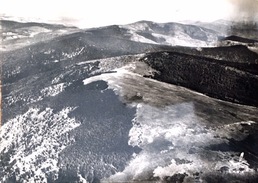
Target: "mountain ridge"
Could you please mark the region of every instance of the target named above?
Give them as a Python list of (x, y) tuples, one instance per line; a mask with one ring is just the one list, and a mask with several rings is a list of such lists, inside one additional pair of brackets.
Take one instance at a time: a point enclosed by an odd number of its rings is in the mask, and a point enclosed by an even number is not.
[[(140, 182), (144, 181), (151, 182), (215, 181), (219, 179), (223, 182), (242, 180), (250, 181), (257, 180), (257, 147), (258, 121), (257, 94), (257, 75), (258, 55), (242, 42), (232, 46), (219, 46), (217, 32), (195, 26), (172, 23), (167, 25), (145, 21), (131, 25), (115, 25), (89, 29), (60, 28), (57, 32), (35, 27), (26, 27), (29, 33), (33, 32), (36, 36), (21, 38), (5, 33), (12, 41), (5, 40), (7, 49), (1, 52), (2, 64), (2, 99), (3, 125), (0, 130), (0, 183), (41, 182), (55, 183), (60, 182)], [(24, 35), (24, 29), (9, 29), (19, 35)], [(215, 40), (214, 45), (210, 48), (211, 40)], [(192, 47), (183, 46), (187, 43)]]

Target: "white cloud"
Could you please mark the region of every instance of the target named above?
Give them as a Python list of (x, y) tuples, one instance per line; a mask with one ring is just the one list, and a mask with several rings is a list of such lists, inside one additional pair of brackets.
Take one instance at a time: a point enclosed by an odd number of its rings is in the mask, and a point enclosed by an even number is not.
[(54, 22), (64, 21), (67, 23), (73, 23), (78, 26), (85, 27), (90, 27), (114, 24), (124, 24), (142, 20), (150, 20), (160, 22), (166, 22), (182, 20), (191, 20), (212, 21), (217, 19), (226, 18), (230, 15), (232, 7), (228, 1), (224, 0), (209, 1), (205, 0), (158, 0), (160, 1), (138, 0), (123, 1), (119, 0), (68, 0), (64, 1), (58, 0), (44, 0), (39, 1), (31, 0), (1, 0), (0, 13), (9, 16), (16, 17), (20, 17), (26, 20), (30, 19), (31, 20)]

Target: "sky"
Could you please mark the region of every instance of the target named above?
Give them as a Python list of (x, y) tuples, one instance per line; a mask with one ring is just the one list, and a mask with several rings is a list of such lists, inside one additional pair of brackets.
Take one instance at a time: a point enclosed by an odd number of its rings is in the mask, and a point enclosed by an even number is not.
[(142, 20), (148, 20), (162, 23), (162, 22), (185, 21), (185, 20), (196, 21), (211, 22), (220, 19), (232, 19), (232, 17), (237, 17), (237, 15), (248, 16), (244, 14), (249, 11), (256, 14), (258, 7), (258, 0), (21, 0), (1, 0), (0, 15), (14, 19), (26, 21), (35, 21), (53, 23), (60, 23), (74, 25), (83, 28), (96, 27), (115, 24), (127, 24)]

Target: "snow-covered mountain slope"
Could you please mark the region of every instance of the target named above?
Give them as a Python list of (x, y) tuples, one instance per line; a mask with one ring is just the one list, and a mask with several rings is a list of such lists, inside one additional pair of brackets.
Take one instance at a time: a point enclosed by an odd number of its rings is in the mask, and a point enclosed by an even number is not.
[(181, 24), (177, 23), (157, 23), (146, 21), (142, 21), (131, 24), (122, 26), (119, 27), (127, 29), (130, 35), (132, 40), (141, 42), (161, 44), (175, 46), (177, 45), (182, 46), (202, 47), (209, 46), (214, 46), (218, 39), (219, 33), (210, 29), (204, 28), (199, 27), (194, 25)]
[[(187, 25), (176, 23), (172, 23), (160, 24), (152, 22), (146, 21), (142, 21), (131, 24), (119, 26), (110, 26), (99, 28), (85, 30), (89, 33), (96, 32), (102, 33), (100, 34), (114, 35), (123, 39), (126, 39), (138, 42), (167, 45), (173, 46), (177, 45), (182, 46), (198, 46), (202, 47), (209, 46), (214, 46), (220, 35), (216, 32), (209, 29), (203, 28), (193, 25)], [(1, 20), (1, 35), (2, 39), (1, 50), (6, 51), (15, 49), (20, 48), (24, 46), (37, 43), (41, 41), (45, 41), (54, 38), (58, 36), (69, 34), (80, 31), (80, 30), (74, 27), (67, 27), (60, 25), (56, 25), (37, 23), (18, 23), (13, 21), (7, 20)], [(96, 35), (98, 33), (93, 33)]]
[[(100, 180), (112, 182), (150, 180), (154, 177), (161, 179), (177, 174), (186, 174), (187, 180), (196, 178), (203, 180), (212, 173), (219, 171), (228, 173), (233, 176), (237, 175), (241, 177), (255, 176), (255, 164), (252, 157), (240, 147), (231, 147), (230, 143), (240, 143), (249, 135), (254, 135), (257, 128), (257, 108), (233, 104), (213, 99), (203, 95), (181, 87), (164, 83), (148, 78), (158, 72), (139, 60), (145, 55), (125, 56), (85, 61), (66, 65), (66, 72), (56, 69), (51, 73), (47, 72), (45, 77), (38, 75), (32, 76), (34, 81), (30, 77), (24, 78), (22, 83), (27, 86), (21, 89), (16, 88), (15, 94), (4, 95), (4, 102), (8, 102), (8, 97), (17, 95), (21, 96), (21, 100), (14, 101), (10, 104), (4, 103), (4, 112), (15, 113), (9, 117), (5, 116), (6, 121), (1, 129), (1, 156), (3, 181), (30, 182), (61, 182), (66, 181), (77, 182), (81, 179), (93, 182)], [(27, 93), (38, 100), (29, 100), (25, 97)], [(66, 87), (54, 87), (57, 82)]]
[[(250, 168), (247, 162), (242, 158), (243, 154), (230, 151), (234, 149), (229, 147), (232, 139), (239, 141), (247, 136), (238, 132), (242, 131), (242, 125), (255, 129), (257, 129), (257, 119), (253, 121), (239, 121), (240, 118), (246, 119), (246, 111), (253, 112), (252, 117), (256, 116), (257, 108), (247, 107), (226, 103), (213, 99), (174, 85), (168, 85), (142, 76), (152, 76), (156, 71), (146, 64), (136, 61), (115, 70), (116, 72), (106, 73), (85, 79), (83, 84), (88, 85), (97, 81), (102, 80), (106, 81), (109, 87), (115, 91), (122, 99), (122, 101), (129, 102), (132, 106), (136, 106), (136, 115), (133, 121), (133, 126), (129, 133), (129, 144), (136, 147), (140, 147), (142, 151), (133, 157), (123, 171), (116, 174), (106, 179), (106, 181), (115, 182), (125, 182), (135, 180), (149, 180), (154, 177), (158, 177), (162, 179), (169, 176), (179, 174), (186, 176), (188, 181), (196, 179), (200, 181), (206, 179), (209, 174), (219, 171), (223, 172), (225, 171), (232, 175), (251, 176), (255, 175), (255, 170)], [(100, 70), (105, 70), (106, 65), (113, 65), (114, 63), (101, 60), (99, 66), (105, 67)], [(235, 110), (239, 112), (239, 116), (235, 118), (229, 114)], [(209, 112), (206, 114), (207, 106), (209, 104)]]
[[(256, 94), (249, 96), (257, 85), (250, 82), (254, 77), (257, 81), (257, 54), (249, 50), (244, 46), (219, 47), (213, 48), (170, 46), (169, 39), (181, 39), (192, 44), (209, 44), (217, 36), (216, 32), (194, 26), (173, 23), (165, 24), (157, 24), (149, 22), (140, 22), (129, 25), (121, 26), (116, 25), (98, 28), (72, 31), (47, 39), (43, 36), (37, 41), (21, 47), (19, 38), (13, 40), (13, 44), (17, 44), (17, 48), (7, 51), (1, 52), (2, 64), (2, 126), (0, 130), (0, 183), (24, 183), (103, 182), (206, 182), (225, 182), (234, 181), (257, 181), (258, 156), (257, 137), (258, 125), (257, 106), (242, 105), (224, 101), (227, 93), (224, 88), (245, 83), (246, 88), (239, 89), (245, 97), (257, 99)], [(195, 91), (185, 88), (194, 81), (197, 72), (207, 84), (197, 82), (196, 86), (206, 90)], [(218, 78), (228, 77), (216, 85), (212, 76), (205, 69), (218, 74)], [(174, 75), (181, 81), (175, 84), (164, 79)], [(215, 99), (207, 96), (209, 90), (220, 95)], [(20, 30), (20, 24), (14, 22), (10, 31)], [(34, 24), (26, 24), (28, 30), (33, 29)], [(178, 64), (173, 69), (169, 69), (172, 65), (171, 61)], [(45, 32), (44, 35), (51, 37), (52, 32)], [(185, 63), (194, 60), (186, 68)], [(184, 76), (191, 76), (187, 82)], [(42, 26), (46, 30), (51, 28)], [(227, 84), (228, 79), (232, 85)]]
[(7, 51), (20, 48), (29, 45), (37, 43), (37, 42), (49, 40), (55, 37), (65, 34), (78, 31), (78, 28), (74, 27), (68, 27), (61, 25), (55, 25), (40, 23), (27, 23), (17, 22), (9, 20), (2, 20), (4, 19), (0, 20), (0, 28), (1, 38), (0, 51)]
[(134, 110), (124, 106), (110, 90), (105, 90), (106, 84), (102, 82), (97, 83), (87, 87), (83, 86), (82, 80), (90, 76), (96, 69), (97, 63), (87, 63), (80, 66), (75, 64), (66, 67), (66, 71), (55, 67), (53, 71), (39, 74), (31, 75), (20, 80), (23, 81), (15, 82), (16, 86), (12, 86), (12, 90), (7, 94), (8, 90), (4, 85), (3, 104), (4, 117), (3, 115), (4, 124), (1, 128), (1, 177), (3, 182), (65, 182), (63, 181), (75, 182), (80, 175), (89, 181), (110, 175), (116, 171), (122, 170), (126, 162), (134, 151), (134, 148), (127, 145), (127, 134), (131, 125), (130, 121), (134, 114)]
[[(80, 123), (76, 122), (74, 118), (69, 118), (68, 115), (74, 109), (67, 107), (56, 113), (50, 108), (45, 108), (43, 111), (38, 108), (31, 107), (27, 112), (21, 115), (18, 115), (1, 128), (1, 145), (0, 149), (2, 156), (8, 156), (8, 151), (12, 150), (12, 155), (9, 160), (9, 164), (12, 164), (11, 169), (8, 165), (3, 167), (1, 175), (3, 182), (8, 181), (8, 172), (11, 170), (15, 179), (21, 182), (35, 182), (39, 181), (43, 182), (47, 182), (49, 176), (53, 176), (56, 180), (59, 169), (58, 166), (58, 154), (70, 144), (72, 139), (68, 138), (68, 133), (80, 125)], [(5, 163), (3, 158), (1, 163)]]

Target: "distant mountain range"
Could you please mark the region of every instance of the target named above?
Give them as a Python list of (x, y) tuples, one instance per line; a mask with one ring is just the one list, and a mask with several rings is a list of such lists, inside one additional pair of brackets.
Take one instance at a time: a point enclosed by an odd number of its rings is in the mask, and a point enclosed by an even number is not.
[[(24, 23), (7, 20), (1, 20), (2, 93), (2, 126), (0, 130), (0, 183), (19, 182), (164, 182), (189, 182), (197, 181), (216, 182), (243, 181), (256, 182), (258, 178), (257, 170), (258, 166), (258, 115), (258, 66), (257, 41), (254, 36), (245, 36), (246, 32), (255, 32), (256, 28), (234, 29), (235, 35), (227, 29), (220, 29), (222, 23), (207, 24), (201, 23), (190, 24), (170, 23), (158, 23), (147, 21), (141, 21), (126, 25), (116, 25), (87, 29), (40, 23)], [(223, 22), (224, 28), (231, 23)]]

